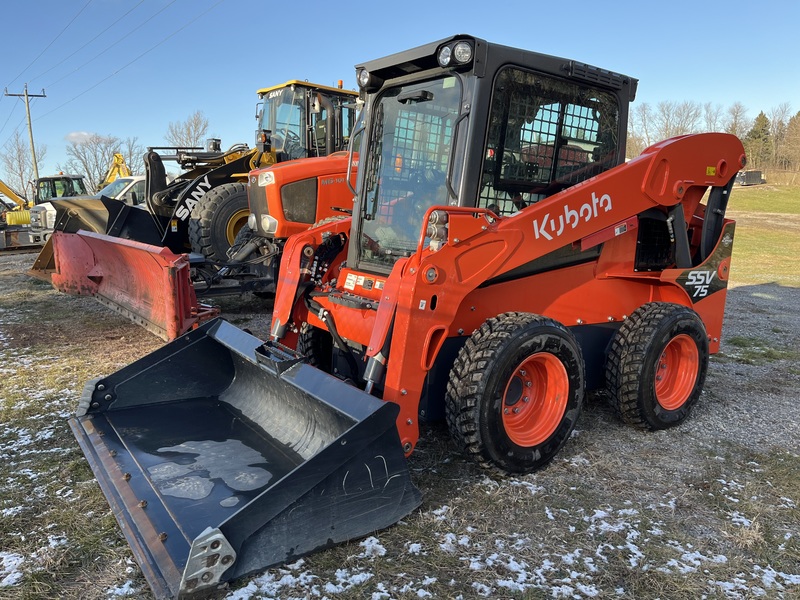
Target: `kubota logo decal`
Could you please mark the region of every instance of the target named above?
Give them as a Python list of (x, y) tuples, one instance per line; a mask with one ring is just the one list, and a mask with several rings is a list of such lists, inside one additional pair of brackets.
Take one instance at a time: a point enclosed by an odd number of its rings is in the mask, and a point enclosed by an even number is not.
[(179, 206), (174, 215), (182, 221), (186, 220), (191, 214), (194, 208), (199, 201), (211, 187), (208, 177), (207, 175), (203, 180), (198, 183), (196, 187), (192, 192), (189, 198), (185, 199), (185, 204)]
[(703, 298), (708, 295), (710, 286), (715, 278), (716, 274), (714, 271), (690, 271), (687, 275), (686, 287), (693, 288), (692, 298)]
[(599, 216), (600, 208), (604, 212), (612, 211), (612, 200), (610, 194), (604, 194), (598, 198), (595, 192), (592, 192), (591, 202), (586, 202), (577, 209), (572, 209), (568, 204), (564, 204), (564, 213), (552, 216), (548, 213), (541, 218), (533, 221), (534, 234), (536, 239), (543, 238), (547, 240), (552, 240), (562, 235), (568, 226), (572, 229), (576, 228), (581, 221), (587, 222)]

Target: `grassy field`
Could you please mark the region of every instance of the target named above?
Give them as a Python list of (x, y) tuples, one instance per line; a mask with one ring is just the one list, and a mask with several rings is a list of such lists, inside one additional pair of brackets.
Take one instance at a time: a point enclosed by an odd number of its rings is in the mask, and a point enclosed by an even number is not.
[[(796, 258), (800, 253), (800, 188), (735, 187), (728, 214), (737, 221), (730, 302), (739, 302), (721, 354), (712, 359), (706, 391), (689, 420), (677, 429), (649, 434), (621, 425), (605, 403), (588, 401), (575, 433), (550, 468), (528, 476), (502, 477), (484, 471), (458, 453), (442, 426), (427, 426), (409, 465), (414, 483), (423, 491), (424, 505), (396, 526), (236, 583), (227, 600), (326, 598), (333, 600), (447, 598), (543, 599), (547, 598), (682, 599), (800, 599), (800, 436), (796, 427), (797, 313), (786, 307), (800, 292)], [(60, 598), (87, 600), (153, 599), (113, 515), (67, 425), (85, 380), (113, 371), (160, 347), (161, 341), (88, 299), (64, 296), (23, 274), (32, 257), (16, 261), (0, 258), (0, 600)], [(224, 316), (241, 327), (251, 326), (248, 310), (233, 303), (223, 306)], [(770, 325), (740, 329), (737, 316), (749, 312), (765, 316)]]
[(771, 282), (794, 287), (800, 287), (800, 270), (794, 266), (800, 253), (800, 187), (778, 187), (764, 185), (749, 187), (734, 187), (729, 205), (728, 216), (737, 220), (737, 227), (732, 260), (732, 280), (739, 284), (750, 284)]

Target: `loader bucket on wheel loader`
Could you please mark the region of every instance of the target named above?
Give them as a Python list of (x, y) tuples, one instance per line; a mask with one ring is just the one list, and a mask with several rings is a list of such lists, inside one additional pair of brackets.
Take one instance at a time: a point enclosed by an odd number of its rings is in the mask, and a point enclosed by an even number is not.
[[(132, 239), (148, 244), (161, 245), (161, 234), (157, 226), (155, 217), (147, 211), (130, 206), (120, 201), (102, 196), (98, 198), (65, 198), (50, 201), (56, 211), (55, 230), (65, 233), (76, 233), (81, 230), (105, 234), (118, 238)], [(54, 252), (51, 237), (40, 252), (27, 274), (48, 281), (55, 268)]]
[(217, 318), (112, 375), (88, 383), (71, 426), (156, 597), (191, 597), (212, 591), (225, 582), (392, 525), (420, 505), (421, 495), (411, 482), (395, 423), (399, 406), (375, 398)]
[(218, 309), (198, 303), (190, 277), (190, 266), (186, 255), (173, 253), (167, 248), (85, 231), (72, 234), (56, 231), (51, 238), (55, 260), (55, 269), (51, 274), (51, 282), (56, 289), (66, 294), (95, 296), (98, 301), (120, 313), (167, 341), (174, 339), (198, 324), (217, 315)]

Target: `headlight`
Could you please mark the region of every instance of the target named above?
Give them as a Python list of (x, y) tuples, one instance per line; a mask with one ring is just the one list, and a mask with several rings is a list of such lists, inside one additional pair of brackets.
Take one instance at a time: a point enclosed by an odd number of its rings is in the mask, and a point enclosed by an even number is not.
[(270, 185), (275, 183), (275, 179), (273, 171), (265, 171), (258, 174), (258, 185), (264, 187), (262, 186)]
[(452, 52), (451, 48), (448, 46), (444, 46), (446, 47), (441, 48), (438, 54), (437, 59), (441, 67), (446, 67), (450, 63)]
[(441, 47), (437, 53), (437, 61), (441, 67), (446, 67), (450, 66), (463, 65), (471, 62), (473, 58), (473, 47), (471, 43), (466, 41), (461, 41)]
[(458, 63), (463, 64), (469, 62), (472, 58), (472, 46), (468, 43), (463, 41), (456, 44), (453, 50), (453, 55), (455, 59)]
[(370, 77), (369, 72), (365, 69), (361, 69), (357, 74), (357, 79), (359, 86), (363, 88), (367, 86), (369, 82)]
[(261, 225), (264, 232), (269, 234), (277, 232), (278, 223), (277, 219), (269, 215), (261, 215)]

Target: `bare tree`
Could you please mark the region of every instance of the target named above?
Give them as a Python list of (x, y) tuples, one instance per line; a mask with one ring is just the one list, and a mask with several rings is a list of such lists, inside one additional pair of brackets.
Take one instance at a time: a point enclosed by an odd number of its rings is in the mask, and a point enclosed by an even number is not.
[(636, 106), (631, 113), (629, 121), (626, 154), (627, 158), (633, 158), (641, 154), (643, 150), (653, 143), (650, 132), (652, 124), (652, 111), (650, 105), (645, 102)]
[(120, 152), (122, 153), (129, 168), (134, 175), (140, 174), (144, 174), (144, 162), (143, 157), (146, 149), (138, 142), (138, 137), (127, 137), (122, 143)]
[(789, 168), (800, 172), (800, 111), (788, 120), (786, 132), (785, 144), (786, 155), (789, 161)]
[[(33, 197), (33, 187), (31, 183), (34, 177), (33, 164), (29, 144), (23, 135), (17, 130), (5, 144), (1, 155), (4, 174), (3, 180), (15, 191), (29, 199)], [(42, 144), (37, 144), (37, 161), (42, 162), (46, 154), (47, 146)]]
[(91, 190), (97, 189), (104, 179), (109, 167), (112, 163), (114, 153), (119, 152), (120, 142), (118, 138), (111, 136), (104, 136), (94, 133), (76, 135), (72, 140), (66, 150), (68, 158), (63, 169), (72, 173), (85, 175), (87, 188)]
[(698, 128), (702, 111), (699, 103), (691, 101), (676, 102), (672, 101), (663, 101), (658, 103), (655, 116), (655, 126), (658, 139), (664, 139), (696, 132)]
[(788, 123), (791, 111), (789, 102), (784, 102), (769, 110), (768, 116), (770, 124), (770, 134), (773, 147), (772, 146), (773, 164), (779, 169), (784, 169), (788, 168), (788, 158), (785, 151), (785, 141)]
[(742, 103), (737, 101), (728, 107), (726, 116), (723, 123), (724, 131), (735, 135), (741, 139), (745, 137), (751, 128), (753, 123), (747, 116), (747, 109)]
[(707, 132), (714, 132), (722, 130), (722, 122), (723, 108), (721, 104), (712, 105), (710, 102), (706, 102), (703, 106), (703, 114), (704, 130)]
[(167, 145), (173, 146), (190, 148), (195, 147), (203, 147), (203, 142), (209, 127), (208, 120), (199, 109), (189, 117), (186, 121), (180, 122), (169, 122), (168, 131), (165, 137)]

